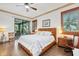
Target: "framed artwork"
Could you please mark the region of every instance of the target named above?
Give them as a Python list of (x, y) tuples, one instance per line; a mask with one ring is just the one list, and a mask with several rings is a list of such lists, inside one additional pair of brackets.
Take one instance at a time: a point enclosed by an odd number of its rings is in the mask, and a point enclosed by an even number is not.
[(62, 29), (64, 33), (72, 34), (79, 33), (79, 7), (77, 7), (63, 12), (61, 14), (61, 21)]
[(42, 23), (42, 27), (50, 27), (50, 19), (45, 19), (47, 20), (43, 20)]

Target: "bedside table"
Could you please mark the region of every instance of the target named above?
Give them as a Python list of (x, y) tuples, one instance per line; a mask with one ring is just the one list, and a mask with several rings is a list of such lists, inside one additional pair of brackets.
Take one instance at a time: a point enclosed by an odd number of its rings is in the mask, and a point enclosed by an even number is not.
[(60, 36), (58, 39), (58, 46), (63, 47), (65, 47), (67, 43), (67, 42), (66, 38), (62, 38)]
[(74, 46), (73, 45), (73, 40), (71, 38), (63, 37), (64, 38), (59, 37), (58, 40), (58, 45), (59, 47), (63, 47), (65, 52), (71, 52), (73, 56), (73, 52), (72, 51)]
[(74, 44), (72, 42), (73, 40), (71, 38), (63, 37), (64, 38), (60, 37), (58, 39), (58, 46), (63, 47), (72, 47), (70, 46)]

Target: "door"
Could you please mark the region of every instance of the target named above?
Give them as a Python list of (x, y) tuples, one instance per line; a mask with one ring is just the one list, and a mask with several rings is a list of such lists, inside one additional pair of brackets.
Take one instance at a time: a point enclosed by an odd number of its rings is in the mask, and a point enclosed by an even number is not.
[(22, 35), (26, 35), (30, 33), (30, 22), (28, 21), (23, 21), (22, 24)]
[(26, 35), (30, 33), (30, 21), (18, 19), (16, 17), (15, 22), (15, 34), (16, 38), (18, 38), (22, 35)]

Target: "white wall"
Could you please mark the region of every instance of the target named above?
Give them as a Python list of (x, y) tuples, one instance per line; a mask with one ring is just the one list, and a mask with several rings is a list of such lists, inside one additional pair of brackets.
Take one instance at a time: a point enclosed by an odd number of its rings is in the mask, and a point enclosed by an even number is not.
[[(31, 20), (23, 17), (22, 17), (10, 14), (3, 12), (0, 11), (0, 26), (2, 26), (6, 27), (6, 33), (5, 31), (6, 38), (5, 42), (6, 41), (10, 40), (8, 38), (8, 32), (14, 32), (14, 18), (17, 18), (27, 20)], [(30, 30), (31, 30), (31, 29), (30, 28)]]
[(4, 12), (0, 12), (0, 26), (2, 26), (6, 27), (6, 31), (9, 32), (14, 32), (14, 18), (24, 19), (25, 20), (29, 20), (29, 19), (22, 17), (10, 14)]
[(79, 6), (78, 4), (73, 4), (73, 5), (65, 7), (61, 9), (55, 11), (47, 14), (39, 17), (37, 18), (38, 22), (38, 24), (37, 28), (42, 28), (42, 20), (49, 19), (51, 20), (50, 27), (57, 27), (55, 28), (60, 27), (61, 27), (61, 12), (64, 11), (74, 8), (78, 6)]
[[(55, 28), (53, 27), (57, 28), (61, 28), (61, 12), (64, 11), (74, 8), (79, 6), (79, 4), (74, 4), (63, 8), (50, 13), (39, 17), (36, 19), (38, 20), (37, 23), (37, 29), (40, 28), (42, 28), (42, 20), (49, 19), (51, 20), (50, 27)], [(59, 36), (58, 32), (57, 34), (57, 38)]]

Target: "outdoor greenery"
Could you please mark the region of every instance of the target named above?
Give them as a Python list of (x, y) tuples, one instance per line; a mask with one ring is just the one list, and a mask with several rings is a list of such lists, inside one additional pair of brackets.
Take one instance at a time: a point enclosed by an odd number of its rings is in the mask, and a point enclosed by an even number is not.
[(79, 32), (79, 12), (70, 12), (72, 13), (67, 13), (63, 15), (63, 19), (64, 31), (67, 32)]
[(15, 19), (15, 34), (18, 35), (25, 35), (30, 33), (30, 21), (23, 20), (19, 19)]

